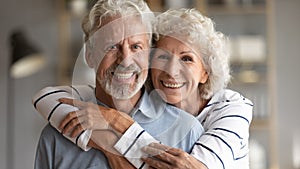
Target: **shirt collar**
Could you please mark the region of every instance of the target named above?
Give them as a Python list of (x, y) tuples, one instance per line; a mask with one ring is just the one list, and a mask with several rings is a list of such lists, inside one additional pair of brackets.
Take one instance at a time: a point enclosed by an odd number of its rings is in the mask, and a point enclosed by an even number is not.
[[(158, 110), (155, 110), (154, 105), (152, 101), (152, 98), (151, 100), (148, 93), (143, 87), (142, 91), (142, 95), (135, 107), (130, 113), (129, 115), (132, 117), (139, 111), (144, 115), (149, 118), (151, 119), (155, 118), (156, 114), (155, 112)], [(97, 104), (101, 106), (108, 107), (107, 105), (97, 99)]]
[(152, 101), (149, 96), (148, 92), (143, 89), (143, 93), (140, 99), (135, 108), (131, 113), (132, 118), (135, 114), (139, 111), (144, 115), (149, 118), (152, 119), (155, 117), (155, 109)]

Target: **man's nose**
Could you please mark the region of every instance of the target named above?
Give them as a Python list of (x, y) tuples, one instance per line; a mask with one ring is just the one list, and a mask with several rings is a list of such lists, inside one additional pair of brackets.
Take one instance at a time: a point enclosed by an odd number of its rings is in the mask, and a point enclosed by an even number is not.
[(134, 56), (129, 47), (125, 46), (120, 49), (122, 50), (119, 50), (117, 58), (117, 63), (125, 67), (127, 67), (133, 63), (134, 62), (133, 60), (133, 56)]

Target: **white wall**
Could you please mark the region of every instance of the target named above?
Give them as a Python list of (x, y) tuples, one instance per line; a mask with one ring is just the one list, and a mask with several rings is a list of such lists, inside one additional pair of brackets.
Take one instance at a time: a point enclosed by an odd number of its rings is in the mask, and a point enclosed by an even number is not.
[[(31, 104), (31, 98), (36, 91), (47, 85), (51, 85), (55, 84), (55, 78), (56, 72), (55, 63), (57, 59), (58, 53), (57, 33), (58, 29), (57, 22), (57, 15), (55, 9), (55, 1), (43, 0), (5, 0), (5, 2), (2, 1), (0, 9), (0, 19), (1, 23), (0, 30), (0, 94), (1, 92), (0, 102), (0, 169), (29, 169), (33, 168), (33, 163), (37, 141), (41, 130), (44, 125), (44, 121), (42, 119), (34, 110)], [(29, 39), (40, 47), (46, 54), (48, 61), (48, 65), (41, 71), (29, 77), (13, 80), (14, 84), (7, 80), (9, 57), (10, 55), (8, 37), (9, 39), (9, 33), (16, 28), (22, 28), (26, 33)], [(8, 94), (13, 90), (15, 91), (15, 95), (8, 101)], [(7, 128), (11, 129), (12, 133), (8, 142), (7, 135)], [(7, 113), (10, 109), (9, 113), (15, 117), (12, 121), (7, 118)], [(9, 150), (10, 154), (7, 154), (7, 150)], [(12, 108), (8, 108), (10, 104)]]
[[(300, 0), (275, 0), (275, 46), (276, 72), (275, 76), (276, 80), (275, 83), (277, 95), (277, 110), (278, 118), (277, 116), (278, 132), (278, 149), (280, 168), (283, 169), (293, 169), (292, 153), (293, 154), (292, 150), (296, 148), (293, 145), (293, 139), (296, 135), (300, 138), (300, 122), (299, 124), (300, 116), (299, 102), (300, 90), (300, 50)], [(298, 150), (300, 154), (299, 147)]]

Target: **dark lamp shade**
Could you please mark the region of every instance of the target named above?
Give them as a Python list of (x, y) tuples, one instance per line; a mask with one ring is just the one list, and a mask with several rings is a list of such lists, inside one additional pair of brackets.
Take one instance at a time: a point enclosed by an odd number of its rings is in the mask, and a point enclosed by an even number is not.
[(17, 31), (12, 33), (10, 38), (11, 44), (11, 54), (10, 73), (13, 78), (20, 78), (24, 77), (29, 76), (37, 72), (44, 67), (46, 63), (46, 59), (39, 50), (27, 41), (25, 36), (22, 31)]

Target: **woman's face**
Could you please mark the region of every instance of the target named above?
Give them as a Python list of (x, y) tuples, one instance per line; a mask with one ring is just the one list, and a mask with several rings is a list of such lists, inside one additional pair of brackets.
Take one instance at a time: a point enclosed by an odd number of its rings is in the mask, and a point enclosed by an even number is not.
[(183, 42), (169, 36), (165, 36), (160, 39), (157, 43), (157, 49), (154, 51), (152, 60), (151, 61), (151, 79), (153, 83), (155, 89), (158, 90), (162, 98), (167, 102), (171, 104), (175, 104), (179, 103), (184, 100), (195, 99), (196, 96), (199, 100), (199, 94), (198, 87), (199, 83), (204, 83), (207, 81), (208, 77), (207, 73), (204, 68), (201, 57), (200, 53), (193, 49)]

